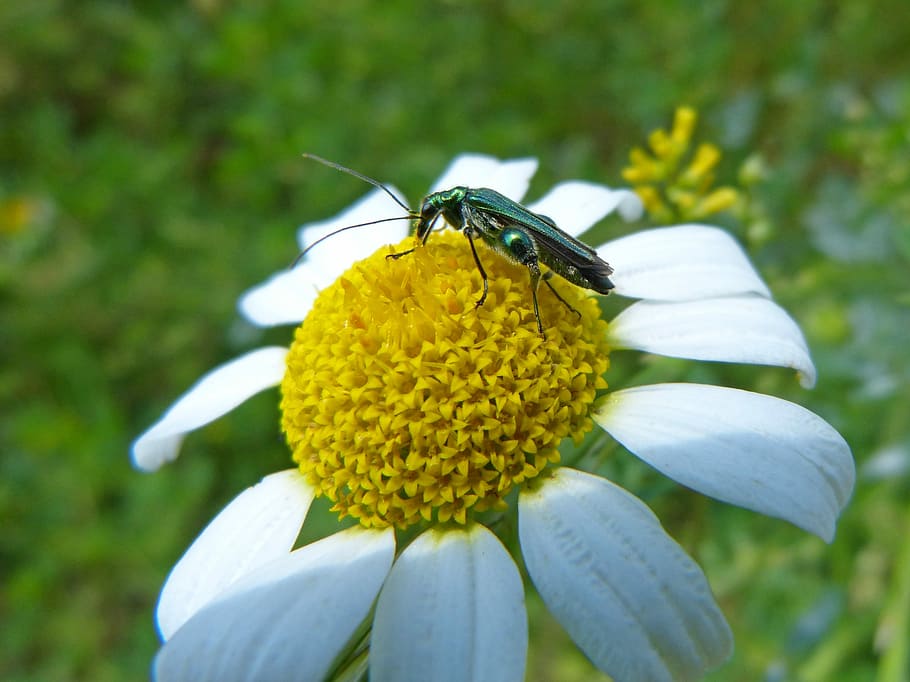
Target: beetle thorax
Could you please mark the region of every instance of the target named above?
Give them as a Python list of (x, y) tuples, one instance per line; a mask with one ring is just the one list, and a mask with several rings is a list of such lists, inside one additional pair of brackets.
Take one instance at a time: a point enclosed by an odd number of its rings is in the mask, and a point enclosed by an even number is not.
[(468, 187), (458, 186), (447, 190), (431, 193), (424, 199), (419, 216), (417, 234), (422, 238), (430, 231), (431, 225), (438, 216), (442, 215), (448, 223), (456, 227), (460, 227), (461, 208), (468, 191)]

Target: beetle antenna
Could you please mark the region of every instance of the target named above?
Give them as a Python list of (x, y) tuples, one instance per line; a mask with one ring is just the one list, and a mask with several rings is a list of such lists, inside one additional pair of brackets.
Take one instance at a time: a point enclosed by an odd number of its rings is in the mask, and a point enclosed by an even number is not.
[(350, 229), (382, 223), (400, 220), (409, 220), (414, 217), (410, 215), (406, 216), (392, 217), (346, 226), (335, 230), (321, 237), (309, 245), (303, 250), (298, 255), (288, 268), (293, 269), (308, 252), (317, 245), (327, 239), (339, 233)]
[(302, 156), (316, 161), (322, 164), (348, 174), (372, 185), (377, 188), (382, 190), (387, 194), (412, 217), (416, 217), (413, 211), (398, 198), (394, 194), (386, 185), (376, 180), (349, 168), (310, 153), (304, 153)]

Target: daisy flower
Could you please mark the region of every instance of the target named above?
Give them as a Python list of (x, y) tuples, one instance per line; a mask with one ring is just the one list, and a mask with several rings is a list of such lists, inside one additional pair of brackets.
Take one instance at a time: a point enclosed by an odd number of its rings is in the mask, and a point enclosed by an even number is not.
[[(208, 373), (132, 445), (133, 463), (148, 472), (175, 458), (183, 437), (265, 388), (281, 384), (281, 422), (296, 464), (241, 493), (208, 525), (172, 570), (160, 594), (156, 623), (164, 643), (153, 664), (157, 680), (312, 680), (369, 674), (371, 680), (520, 680), (524, 678), (528, 628), (518, 556), (545, 603), (592, 662), (617, 680), (695, 680), (730, 656), (732, 635), (700, 568), (666, 532), (646, 505), (610, 480), (560, 464), (559, 442), (568, 435), (577, 441), (596, 424), (636, 456), (679, 483), (706, 495), (789, 521), (829, 542), (854, 482), (853, 456), (841, 436), (816, 414), (775, 397), (715, 386), (679, 383), (606, 390), (610, 352), (630, 349), (684, 358), (792, 367), (808, 388), (816, 373), (799, 328), (775, 302), (737, 244), (721, 229), (695, 224), (648, 230), (603, 244), (596, 251), (615, 267), (615, 293), (637, 300), (607, 324), (601, 317), (596, 297), (556, 277), (551, 283), (574, 311), (542, 287), (539, 298), (545, 337), (537, 332), (526, 270), (483, 248), (479, 254), (490, 279), (485, 305), (475, 307), (482, 283), (466, 239), (452, 229), (434, 232), (427, 245), (398, 260), (385, 257), (413, 246), (403, 220), (341, 233), (322, 244), (316, 257), (277, 275), (240, 298), (240, 311), (256, 325), (298, 324), (292, 346), (257, 349)], [(633, 193), (584, 182), (564, 182), (529, 206), (575, 236), (614, 210), (629, 220), (640, 215), (641, 203)], [(537, 162), (468, 155), (457, 158), (432, 189), (482, 185), (521, 201)], [(340, 227), (402, 214), (389, 196), (376, 190), (334, 219), (300, 228), (301, 248)], [(338, 515), (356, 520), (356, 525), (294, 550), (309, 505), (317, 494), (330, 498)]]

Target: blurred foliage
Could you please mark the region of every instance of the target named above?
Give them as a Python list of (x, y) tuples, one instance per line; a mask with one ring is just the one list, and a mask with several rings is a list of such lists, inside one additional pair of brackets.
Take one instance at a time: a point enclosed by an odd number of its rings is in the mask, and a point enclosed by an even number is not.
[[(0, 4), (0, 401), (0, 623), (0, 678), (7, 680), (118, 680), (143, 678), (158, 644), (151, 619), (158, 590), (170, 567), (209, 518), (239, 490), (288, 463), (277, 425), (274, 392), (266, 392), (186, 440), (182, 459), (153, 476), (134, 472), (127, 458), (129, 442), (204, 371), (258, 344), (287, 342), (288, 329), (259, 331), (240, 321), (233, 308), (236, 295), (295, 258), (294, 226), (331, 215), (365, 191), (356, 181), (299, 159), (308, 150), (395, 183), (413, 199), (421, 195), (455, 153), (472, 150), (504, 157), (534, 155), (542, 161), (531, 195), (573, 176), (618, 185), (631, 147), (644, 144), (648, 130), (669, 125), (675, 106), (687, 103), (702, 112), (698, 133), (723, 149), (719, 183), (749, 179), (749, 213), (721, 221), (743, 241), (776, 297), (803, 325), (821, 377), (813, 393), (802, 392), (788, 371), (639, 358), (617, 359), (614, 385), (637, 373), (752, 388), (798, 401), (831, 421), (851, 443), (860, 469), (858, 488), (831, 547), (781, 522), (712, 502), (668, 482), (626, 456), (612, 459), (614, 478), (644, 498), (705, 569), (736, 634), (737, 654), (712, 680), (906, 680), (908, 673), (910, 386), (910, 81), (910, 6), (904, 0), (741, 3), (603, 2), (383, 2), (144, 2), (36, 0)], [(529, 680), (591, 679), (591, 667), (532, 595)], [(323, 512), (307, 521), (307, 534), (331, 523)]]

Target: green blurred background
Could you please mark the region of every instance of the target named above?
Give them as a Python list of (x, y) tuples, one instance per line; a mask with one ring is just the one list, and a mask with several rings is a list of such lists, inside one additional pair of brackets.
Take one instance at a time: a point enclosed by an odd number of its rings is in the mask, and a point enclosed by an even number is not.
[[(244, 487), (289, 463), (277, 426), (276, 391), (266, 392), (186, 440), (181, 459), (153, 475), (137, 473), (128, 462), (128, 444), (203, 372), (257, 345), (288, 342), (290, 329), (257, 330), (239, 319), (236, 296), (295, 258), (294, 227), (332, 215), (366, 190), (354, 180), (299, 158), (309, 150), (396, 184), (415, 202), (455, 154), (464, 151), (541, 158), (531, 197), (559, 180), (578, 177), (618, 185), (630, 149), (687, 103), (701, 112), (699, 135), (723, 147), (722, 179), (733, 183), (744, 159), (759, 154), (766, 177), (751, 189), (753, 212), (746, 220), (718, 219), (744, 244), (777, 298), (803, 326), (820, 373), (817, 389), (806, 393), (785, 370), (617, 357), (618, 376), (717, 382), (771, 393), (801, 403), (831, 421), (851, 443), (860, 471), (856, 492), (831, 547), (789, 525), (699, 497), (657, 476), (628, 456), (617, 457), (612, 476), (645, 499), (705, 569), (736, 635), (736, 654), (711, 680), (907, 680), (910, 573), (908, 457), (910, 450), (910, 274), (910, 5), (904, 0), (821, 2), (469, 2), (125, 2), (32, 0), (0, 3), (0, 577), (0, 678), (7, 680), (121, 680), (145, 678), (157, 644), (151, 614), (168, 569), (213, 514)], [(597, 675), (532, 594), (529, 680), (585, 680)], [(313, 535), (329, 523), (322, 512), (307, 522)], [(610, 223), (609, 237), (640, 227)]]

